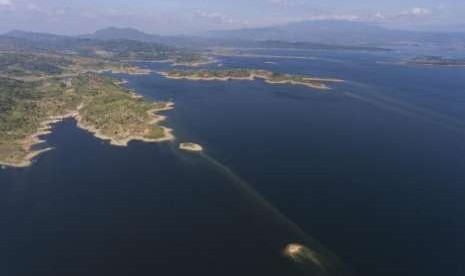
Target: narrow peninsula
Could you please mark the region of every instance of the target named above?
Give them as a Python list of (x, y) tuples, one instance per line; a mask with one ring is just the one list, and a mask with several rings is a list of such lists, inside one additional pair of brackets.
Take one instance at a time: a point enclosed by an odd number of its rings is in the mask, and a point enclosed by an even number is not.
[(248, 80), (252, 81), (258, 79), (263, 79), (266, 83), (273, 84), (285, 84), (302, 85), (311, 88), (321, 90), (330, 90), (329, 83), (336, 83), (343, 82), (342, 80), (331, 78), (320, 78), (303, 75), (282, 74), (265, 70), (249, 69), (213, 69), (211, 70), (178, 70), (159, 72), (162, 75), (167, 78), (174, 79), (184, 79), (196, 81), (217, 81), (240, 80)]

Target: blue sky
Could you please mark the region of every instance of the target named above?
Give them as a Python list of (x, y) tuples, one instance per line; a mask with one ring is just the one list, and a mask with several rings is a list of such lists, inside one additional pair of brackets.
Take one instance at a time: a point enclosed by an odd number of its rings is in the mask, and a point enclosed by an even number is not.
[(0, 32), (17, 29), (68, 34), (86, 33), (109, 26), (126, 27), (135, 27), (150, 33), (171, 34), (192, 33), (215, 29), (228, 29), (265, 26), (303, 20), (334, 19), (369, 21), (395, 28), (424, 29), (444, 27), (450, 25), (465, 25), (465, 0), (391, 0), (387, 1), (369, 0), (205, 0), (66, 0), (0, 0)]

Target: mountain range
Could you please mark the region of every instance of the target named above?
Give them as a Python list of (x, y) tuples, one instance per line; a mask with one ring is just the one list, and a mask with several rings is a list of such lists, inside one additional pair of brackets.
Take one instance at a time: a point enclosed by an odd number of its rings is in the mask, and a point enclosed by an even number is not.
[(44, 44), (66, 44), (94, 40), (106, 41), (113, 40), (125, 40), (187, 48), (230, 47), (261, 48), (323, 49), (328, 50), (384, 50), (392, 46), (408, 44), (421, 44), (454, 45), (465, 46), (465, 32), (428, 32), (390, 29), (372, 23), (335, 20), (319, 20), (317, 21), (304, 21), (262, 28), (211, 31), (192, 35), (166, 36), (145, 33), (133, 28), (118, 28), (112, 27), (96, 31), (95, 33), (77, 36), (64, 36), (16, 31), (9, 32), (4, 37), (20, 39), (34, 40)]
[(438, 44), (465, 43), (465, 32), (445, 32), (417, 31), (390, 29), (373, 23), (338, 20), (314, 20), (312, 21), (304, 21), (269, 27), (231, 30), (210, 31), (202, 34), (202, 36), (212, 38), (254, 40), (275, 40), (318, 43), (350, 45), (385, 45), (415, 43), (433, 43)]

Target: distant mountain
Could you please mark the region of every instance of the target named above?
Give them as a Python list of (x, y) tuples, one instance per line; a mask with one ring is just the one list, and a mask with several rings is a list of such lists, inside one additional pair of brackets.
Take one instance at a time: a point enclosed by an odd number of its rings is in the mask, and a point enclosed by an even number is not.
[(60, 40), (66, 38), (70, 37), (69, 36), (53, 34), (47, 33), (33, 32), (18, 30), (13, 30), (6, 33), (5, 36), (13, 37), (22, 39), (37, 40)]
[(454, 25), (447, 25), (428, 27), (431, 29), (432, 29), (437, 32), (460, 32), (465, 33), (465, 24), (456, 24)]
[(41, 50), (42, 49), (59, 51), (91, 48), (96, 44), (107, 47), (115, 45), (115, 41), (122, 45), (135, 49), (146, 47), (142, 44), (151, 44), (161, 49), (165, 46), (177, 48), (201, 49), (217, 47), (252, 48), (283, 49), (302, 49), (321, 50), (384, 51), (389, 49), (363, 45), (348, 45), (329, 43), (320, 43), (300, 41), (268, 40), (242, 39), (233, 37), (217, 38), (190, 36), (164, 36), (144, 33), (136, 29), (128, 28), (117, 28), (111, 27), (105, 29), (99, 30), (92, 34), (76, 36), (66, 36), (43, 33), (35, 33), (16, 30), (8, 33), (0, 37), (0, 43), (4, 50), (6, 46), (13, 48), (20, 48)]
[[(82, 44), (87, 40), (97, 40), (102, 41), (123, 40), (170, 46), (180, 48), (200, 49), (216, 47), (270, 48), (287, 49), (347, 50), (375, 50), (385, 50), (391, 46), (409, 44), (414, 45), (427, 43), (461, 47), (465, 45), (465, 32), (427, 32), (390, 29), (370, 23), (361, 22), (329, 20), (298, 22), (263, 28), (216, 31), (212, 31), (191, 36), (165, 36), (145, 33), (134, 28), (118, 28), (112, 27), (96, 31), (96, 33), (72, 37), (49, 34), (16, 31), (12, 31), (2, 36), (5, 44), (13, 42), (6, 40), (12, 38), (29, 42), (33, 41), (37, 42), (37, 46), (49, 48), (72, 48), (75, 43)], [(463, 26), (458, 26), (453, 30), (460, 30)]]
[(158, 43), (163, 39), (161, 36), (148, 34), (145, 33), (133, 28), (120, 28), (111, 27), (99, 30), (92, 34), (85, 35), (79, 36), (82, 38), (96, 39), (105, 40), (118, 40), (123, 39), (139, 41), (144, 42), (154, 43)]
[(336, 20), (316, 20), (312, 21), (305, 21), (276, 26), (261, 28), (246, 29), (219, 31), (211, 31), (200, 35), (210, 38), (233, 39), (256, 40), (275, 40), (299, 42), (306, 42), (332, 44), (353, 45), (388, 44), (411, 43), (465, 43), (465, 33), (422, 32), (390, 29), (370, 23)]
[(294, 42), (279, 40), (256, 40), (248, 37), (240, 38), (224, 36), (224, 37), (177, 36), (165, 36), (149, 34), (140, 31), (136, 29), (128, 28), (119, 28), (111, 27), (105, 29), (99, 30), (92, 34), (81, 36), (79, 37), (84, 38), (102, 40), (113, 40), (124, 39), (150, 43), (159, 43), (174, 46), (188, 48), (228, 47), (259, 48), (295, 49), (339, 50), (373, 50), (377, 51), (385, 49), (374, 47), (358, 47), (343, 45), (323, 43)]
[(14, 50), (35, 50), (58, 51), (64, 51), (73, 48), (79, 42), (75, 38), (66, 36), (44, 33), (29, 32), (25, 31), (18, 30), (14, 30), (0, 36), (0, 50), (4, 50), (10, 48)]
[(43, 33), (26, 32), (16, 30), (0, 36), (0, 51), (14, 51), (58, 53), (73, 54), (77, 54), (81, 56), (123, 60), (175, 60), (181, 62), (204, 60), (202, 55), (198, 52), (171, 46), (162, 43), (148, 42), (141, 41), (134, 37), (129, 37), (133, 39), (126, 39), (126, 32), (121, 31), (119, 37), (112, 37), (107, 40), (101, 39), (95, 39), (83, 36), (76, 37), (72, 36), (65, 36)]
[(165, 36), (153, 34), (148, 34), (136, 29), (132, 28), (122, 28), (110, 27), (103, 29), (99, 30), (92, 34), (90, 34), (79, 36), (81, 38), (95, 39), (102, 40), (118, 40), (122, 39), (150, 43), (157, 43), (181, 47), (201, 47), (206, 46), (211, 39), (200, 38), (196, 37), (182, 36)]

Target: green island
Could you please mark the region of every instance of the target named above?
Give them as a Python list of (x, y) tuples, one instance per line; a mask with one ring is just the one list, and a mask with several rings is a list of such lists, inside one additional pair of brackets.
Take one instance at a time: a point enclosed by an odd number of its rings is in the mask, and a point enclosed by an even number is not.
[(428, 66), (447, 67), (464, 67), (465, 65), (465, 59), (455, 58), (451, 58), (436, 56), (419, 56), (408, 60), (404, 63), (408, 65)]
[(196, 152), (202, 152), (204, 150), (202, 146), (201, 145), (189, 142), (184, 142), (186, 143), (181, 143), (179, 146), (180, 149), (185, 151)]
[(322, 90), (331, 90), (327, 83), (335, 83), (342, 82), (342, 80), (331, 78), (318, 78), (309, 76), (301, 75), (282, 74), (265, 70), (249, 69), (215, 69), (211, 70), (177, 70), (162, 72), (158, 72), (166, 78), (175, 79), (184, 79), (198, 81), (212, 81), (243, 80), (250, 80), (263, 79), (266, 83), (273, 84), (288, 84), (301, 85), (315, 89)]
[(99, 138), (110, 141), (111, 145), (126, 146), (130, 140), (139, 140), (149, 142), (160, 142), (174, 139), (170, 129), (160, 126), (159, 122), (163, 121), (164, 117), (154, 113), (174, 108), (171, 102), (151, 102), (120, 86), (121, 80), (100, 75), (99, 72), (112, 71), (134, 74), (147, 73), (146, 70), (122, 63), (118, 64), (110, 61), (84, 57), (37, 53), (0, 53), (0, 126), (0, 166), (25, 167), (31, 165), (33, 159), (41, 153), (51, 149), (35, 149), (43, 142), (39, 137), (50, 132), (52, 124), (67, 118), (74, 118), (80, 128), (87, 130)]
[(124, 63), (98, 58), (92, 58), (80, 56), (49, 53), (21, 52), (0, 52), (0, 77), (25, 81), (37, 81), (52, 78), (67, 78), (90, 72), (99, 73), (110, 71), (114, 73), (121, 73), (133, 75), (144, 74), (152, 73), (149, 69), (141, 68), (134, 66), (129, 63)]

